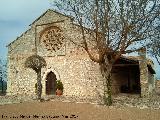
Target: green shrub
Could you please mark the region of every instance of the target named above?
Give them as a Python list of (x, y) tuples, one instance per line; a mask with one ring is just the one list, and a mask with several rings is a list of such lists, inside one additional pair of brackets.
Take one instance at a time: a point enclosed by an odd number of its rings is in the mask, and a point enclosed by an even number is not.
[(57, 82), (56, 87), (56, 89), (62, 90), (63, 92), (64, 86), (63, 88), (63, 83), (59, 80), (55, 81)]

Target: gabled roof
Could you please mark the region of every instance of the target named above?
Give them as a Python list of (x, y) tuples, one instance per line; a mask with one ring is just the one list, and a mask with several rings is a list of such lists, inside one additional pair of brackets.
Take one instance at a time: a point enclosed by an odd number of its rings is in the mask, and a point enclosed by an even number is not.
[(30, 30), (32, 29), (30, 28), (27, 30), (14, 40), (7, 45), (5, 46), (8, 47), (20, 38)]
[[(53, 12), (61, 15), (69, 18), (73, 20), (73, 17), (68, 15), (66, 15), (51, 9), (49, 9), (45, 12), (35, 20), (28, 26), (30, 26), (36, 22), (46, 14), (49, 12)], [(27, 31), (28, 31), (32, 28), (29, 28), (26, 32), (23, 33), (18, 37), (7, 45), (5, 46), (8, 47), (20, 38), (25, 34), (27, 33)]]
[[(127, 61), (133, 63), (133, 64), (137, 63), (138, 64), (140, 60), (141, 60), (143, 59), (139, 56), (121, 56), (120, 59), (121, 60)], [(153, 62), (154, 61), (150, 61), (152, 60), (146, 58), (147, 60), (147, 62), (146, 60), (148, 69), (151, 73), (152, 74), (156, 74), (156, 73), (153, 67), (152, 68)]]
[(69, 17), (67, 18), (73, 19), (73, 17), (68, 15), (63, 14), (55, 10), (49, 9), (45, 12), (35, 20), (28, 26), (31, 26), (33, 24), (41, 18), (47, 13), (49, 12), (53, 12), (61, 15), (65, 17)]

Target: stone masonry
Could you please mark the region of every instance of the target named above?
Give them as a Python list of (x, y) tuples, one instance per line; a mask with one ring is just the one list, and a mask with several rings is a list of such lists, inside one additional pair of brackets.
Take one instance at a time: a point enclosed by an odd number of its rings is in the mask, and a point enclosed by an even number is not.
[[(56, 76), (57, 80), (61, 80), (64, 86), (64, 96), (77, 96), (81, 98), (92, 98), (98, 100), (103, 94), (104, 88), (103, 83), (103, 79), (100, 72), (98, 64), (91, 61), (88, 56), (86, 52), (81, 48), (77, 46), (71, 41), (75, 41), (81, 43), (82, 37), (80, 33), (80, 27), (72, 23), (72, 18), (53, 11), (52, 10), (48, 10), (30, 25), (30, 29), (28, 30), (15, 40), (8, 45), (8, 77), (7, 94), (10, 95), (21, 94), (26, 95), (24, 94), (34, 95), (35, 93), (36, 73), (31, 69), (24, 67), (25, 59), (34, 54), (37, 54), (41, 56), (45, 59), (47, 63), (46, 67), (42, 69), (42, 94), (45, 95), (46, 93), (46, 77), (51, 70)], [(61, 36), (61, 38), (58, 38), (56, 43), (52, 44), (45, 40), (49, 37), (55, 37), (48, 32), (53, 31), (60, 32), (55, 36)], [(147, 79), (143, 78), (145, 74), (142, 78), (143, 79), (142, 83), (142, 94), (146, 92), (148, 88), (146, 87), (147, 83)], [(144, 72), (142, 70), (141, 74), (146, 73), (145, 69)], [(140, 64), (140, 68), (145, 66)]]
[[(102, 77), (99, 70), (99, 65), (91, 61), (88, 56), (83, 49), (76, 46), (71, 40), (78, 41), (80, 42), (81, 38), (78, 26), (72, 24), (72, 19), (67, 16), (62, 15), (52, 11), (53, 10), (49, 10), (31, 24), (31, 28), (24, 33), (14, 41), (8, 45), (8, 84), (7, 93), (11, 95), (18, 94), (35, 94), (36, 73), (31, 69), (24, 67), (24, 63), (26, 58), (34, 54), (37, 54), (45, 58), (47, 65), (46, 67), (42, 69), (42, 94), (45, 95), (46, 93), (46, 87), (45, 83), (47, 74), (52, 71), (56, 76), (57, 80), (61, 80), (64, 85), (64, 95), (71, 96), (76, 96), (88, 98), (93, 98), (98, 99), (100, 93), (103, 95), (103, 84)], [(62, 30), (62, 34), (64, 38), (63, 41), (62, 46), (59, 50), (55, 51), (47, 51), (45, 47), (40, 39), (41, 32), (45, 29), (53, 26), (58, 26)]]

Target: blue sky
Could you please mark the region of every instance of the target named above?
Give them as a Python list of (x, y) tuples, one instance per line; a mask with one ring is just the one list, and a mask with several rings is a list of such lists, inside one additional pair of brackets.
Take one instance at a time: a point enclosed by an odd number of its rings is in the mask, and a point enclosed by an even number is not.
[(6, 45), (15, 39), (23, 33), (28, 27), (29, 29), (29, 24), (30, 24), (38, 17), (44, 12), (51, 7), (48, 0), (0, 0), (0, 49), (0, 57), (6, 57), (7, 51)]
[[(0, 58), (6, 58), (7, 54), (7, 50), (6, 45), (10, 43), (10, 42), (14, 40), (29, 28), (29, 25), (37, 18), (48, 9), (53, 7), (49, 4), (49, 0), (0, 0), (0, 49)], [(158, 63), (155, 62), (155, 68), (157, 73), (159, 73), (158, 77), (160, 78), (160, 69), (158, 69)]]

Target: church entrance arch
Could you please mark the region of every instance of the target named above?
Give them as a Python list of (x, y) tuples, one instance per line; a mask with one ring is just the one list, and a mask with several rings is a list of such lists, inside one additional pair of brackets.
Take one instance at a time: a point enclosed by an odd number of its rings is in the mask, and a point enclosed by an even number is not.
[(54, 75), (54, 71), (53, 73), (52, 71), (48, 73), (46, 77), (46, 95), (48, 95), (55, 94), (56, 90), (56, 81), (57, 79), (55, 73)]

